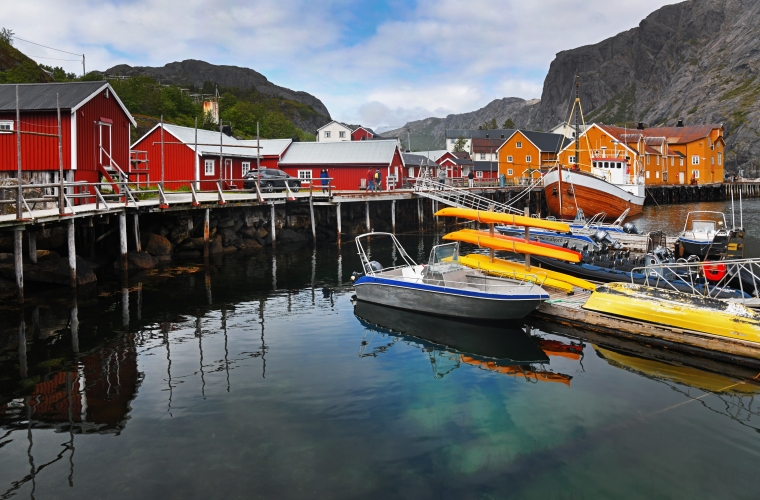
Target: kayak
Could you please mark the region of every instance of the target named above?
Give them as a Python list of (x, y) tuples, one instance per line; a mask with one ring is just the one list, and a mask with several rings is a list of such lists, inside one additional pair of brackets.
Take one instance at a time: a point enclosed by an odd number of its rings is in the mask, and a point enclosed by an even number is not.
[(573, 262), (577, 263), (581, 261), (581, 254), (560, 247), (546, 246), (539, 245), (533, 242), (526, 242), (522, 240), (508, 240), (491, 236), (486, 232), (471, 230), (461, 230), (442, 236), (443, 240), (464, 242), (495, 250), (500, 250), (531, 255), (535, 255), (552, 258), (559, 260)]
[(492, 263), (487, 255), (469, 254), (465, 256), (459, 256), (459, 261), (462, 265), (481, 270), (490, 274), (511, 276), (514, 274), (515, 279), (530, 279), (531, 276), (537, 277), (539, 282), (544, 277), (545, 279), (542, 284), (571, 293), (574, 286), (591, 291), (595, 290), (595, 285), (583, 279), (535, 266), (531, 266), (530, 270), (526, 270), (525, 265), (522, 263), (495, 258)]
[(433, 215), (437, 216), (454, 217), (462, 218), (488, 224), (502, 224), (545, 229), (562, 232), (570, 232), (570, 225), (564, 222), (553, 221), (517, 215), (462, 208), (448, 207), (438, 211)]
[(605, 285), (600, 285), (582, 307), (586, 309), (661, 325), (692, 330), (732, 339), (760, 343), (760, 315), (741, 304), (713, 298), (629, 283), (612, 283)]
[[(492, 236), (497, 239), (509, 242), (515, 242), (526, 243), (565, 253), (569, 256), (569, 259), (562, 259), (574, 262), (576, 257), (582, 259), (583, 256), (581, 252), (550, 243), (531, 240), (527, 241), (523, 238), (496, 233)], [(463, 229), (459, 231), (470, 233), (476, 233), (480, 235), (485, 234), (490, 236), (490, 233), (471, 229)]]

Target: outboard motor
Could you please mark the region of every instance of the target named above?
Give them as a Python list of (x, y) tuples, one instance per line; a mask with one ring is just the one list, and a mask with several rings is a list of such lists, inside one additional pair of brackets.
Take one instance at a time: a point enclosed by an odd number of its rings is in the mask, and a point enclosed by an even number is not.
[(624, 224), (622, 228), (625, 233), (630, 234), (640, 234), (638, 228), (632, 223), (628, 222)]
[(621, 249), (622, 245), (616, 240), (611, 237), (607, 231), (603, 230), (599, 230), (594, 233), (592, 237), (596, 242), (601, 244), (610, 246), (614, 249)]
[(373, 271), (374, 272), (378, 272), (382, 270), (383, 268), (382, 264), (376, 261), (370, 261), (368, 264), (369, 270)]

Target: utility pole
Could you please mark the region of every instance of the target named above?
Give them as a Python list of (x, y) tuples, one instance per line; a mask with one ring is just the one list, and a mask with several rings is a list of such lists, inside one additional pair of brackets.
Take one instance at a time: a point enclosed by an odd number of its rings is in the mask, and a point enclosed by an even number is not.
[(56, 94), (57, 108), (58, 138), (59, 168), (59, 191), (58, 195), (59, 215), (64, 215), (64, 196), (63, 192), (64, 186), (63, 155), (62, 150), (62, 138), (61, 115), (59, 100), (59, 93)]
[(260, 148), (260, 138), (259, 123), (257, 120), (257, 154), (256, 158), (257, 162), (257, 175), (256, 179), (257, 187), (257, 194), (261, 192), (260, 179), (261, 179), (260, 162), (261, 149)]
[(162, 113), (160, 118), (161, 136), (161, 189), (164, 190), (164, 132), (164, 126), (163, 115)]
[(17, 147), (17, 196), (16, 211), (17, 219), (22, 219), (22, 171), (21, 148), (21, 132), (20, 117), (19, 94), (19, 86), (16, 84), (16, 125)]
[(85, 59), (85, 54), (82, 54), (82, 61), (83, 73), (83, 77), (86, 76)]

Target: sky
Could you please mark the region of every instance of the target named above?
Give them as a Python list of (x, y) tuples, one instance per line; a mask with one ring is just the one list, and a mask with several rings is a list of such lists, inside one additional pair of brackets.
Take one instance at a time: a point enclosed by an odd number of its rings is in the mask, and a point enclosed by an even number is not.
[[(87, 70), (104, 70), (117, 64), (158, 66), (190, 58), (255, 69), (277, 85), (311, 93), (323, 101), (334, 119), (382, 129), (395, 128), (411, 120), (476, 110), (495, 99), (505, 97), (540, 98), (544, 78), (555, 53), (596, 42), (637, 26), (646, 15), (674, 0), (375, 0), (248, 0), (5, 0), (0, 15), (0, 27), (11, 29), (20, 38), (86, 56)], [(38, 61), (81, 74), (81, 61), (45, 59), (73, 59), (77, 58), (17, 40), (15, 46)]]

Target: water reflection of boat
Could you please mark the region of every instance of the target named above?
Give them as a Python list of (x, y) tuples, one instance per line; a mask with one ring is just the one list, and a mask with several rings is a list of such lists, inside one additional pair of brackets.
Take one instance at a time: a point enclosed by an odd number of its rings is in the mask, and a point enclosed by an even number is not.
[[(520, 327), (507, 327), (491, 322), (474, 323), (470, 321), (447, 319), (356, 301), (355, 313), (365, 327), (374, 331), (399, 337), (404, 341), (420, 345), (429, 353), (434, 371), (439, 378), (462, 364), (473, 366), (481, 369), (522, 378), (528, 381), (562, 382), (568, 386), (572, 377), (546, 369), (543, 365), (549, 363), (549, 358), (541, 347), (540, 338), (531, 337)], [(387, 344), (378, 348), (381, 352), (387, 349)]]

